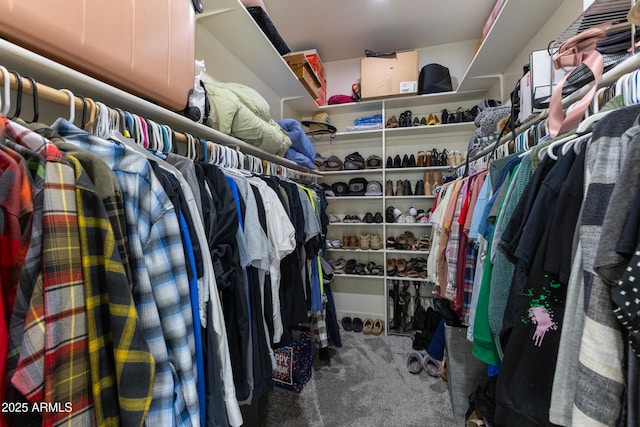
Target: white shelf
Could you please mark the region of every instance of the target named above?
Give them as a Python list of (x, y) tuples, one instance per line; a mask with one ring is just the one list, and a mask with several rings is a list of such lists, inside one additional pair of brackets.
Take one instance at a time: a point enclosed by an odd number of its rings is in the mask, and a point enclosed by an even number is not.
[(382, 136), (383, 129), (372, 129), (374, 130), (353, 131), (349, 132), (345, 131), (341, 132), (336, 132), (335, 137), (331, 143), (338, 143), (351, 142), (358, 141), (364, 139), (376, 138), (381, 138)]
[(0, 38), (0, 64), (9, 69), (15, 69), (22, 75), (28, 75), (32, 77), (38, 82), (54, 88), (67, 88), (76, 94), (91, 98), (95, 101), (100, 101), (113, 108), (119, 108), (169, 126), (175, 131), (184, 132), (227, 146), (238, 146), (242, 152), (300, 171), (311, 172), (306, 168), (302, 167), (293, 162), (281, 157), (266, 152), (250, 144), (193, 121), (181, 115), (171, 111), (63, 65)]
[[(411, 173), (420, 172), (437, 171), (441, 172), (446, 171), (454, 166), (431, 166), (429, 167), (422, 167), (400, 168), (386, 168), (385, 171), (387, 175), (392, 174)], [(327, 174), (324, 172), (320, 172), (324, 175)], [(387, 196), (390, 197), (396, 197), (394, 196)]]
[(391, 226), (406, 227), (410, 226), (411, 227), (431, 227), (431, 223), (422, 223), (416, 222), (418, 223), (386, 223), (385, 226)]
[(477, 128), (474, 122), (464, 122), (462, 123), (444, 124), (428, 126), (415, 126), (407, 127), (389, 128), (385, 129), (386, 137), (411, 136), (428, 136), (458, 133), (467, 133), (472, 132)]
[(405, 195), (401, 196), (386, 196), (387, 201), (388, 200), (392, 200), (413, 199), (417, 199), (422, 200), (435, 199), (436, 197), (435, 195), (427, 196), (421, 196), (411, 195), (403, 196)]
[[(317, 105), (281, 56), (265, 35), (239, 0), (204, 0), (204, 13), (196, 16), (198, 24), (204, 27), (244, 64), (251, 70), (259, 74), (260, 78), (282, 99), (293, 98), (299, 98), (310, 109), (318, 109)], [(206, 64), (211, 67), (217, 64)]]
[(378, 250), (368, 250), (356, 249), (336, 248), (331, 248), (326, 250), (328, 251), (326, 252), (341, 252), (362, 253), (378, 253), (382, 254), (385, 252), (382, 248)]
[(363, 222), (355, 223), (345, 223), (339, 222), (341, 223), (329, 223), (329, 226), (382, 226), (385, 224), (383, 223), (367, 223)]
[(370, 278), (377, 279), (384, 279), (385, 277), (386, 276), (376, 275), (362, 275), (346, 274), (336, 273), (334, 270), (334, 279), (339, 278), (361, 278), (368, 279), (366, 278), (372, 279)]
[(391, 254), (412, 254), (410, 255), (417, 254), (421, 254), (425, 255), (425, 259), (427, 254), (428, 255), (430, 251), (407, 250), (387, 249), (386, 249), (386, 253)]
[(337, 196), (335, 197), (326, 197), (328, 201), (329, 200), (340, 200), (347, 201), (351, 200), (351, 201), (355, 200), (362, 201), (378, 201), (382, 200), (382, 196)]
[[(382, 168), (376, 169), (370, 169), (350, 170), (328, 171), (319, 171), (325, 177), (334, 176), (349, 175), (347, 176), (355, 175), (382, 174)], [(361, 196), (364, 197), (375, 197), (373, 196)]]
[(391, 276), (387, 275), (386, 277), (387, 281), (392, 280), (404, 281), (423, 282), (429, 282), (429, 279), (425, 278), (412, 278), (405, 276)]
[(466, 71), (459, 83), (457, 91), (486, 90), (491, 88), (526, 45), (555, 12), (560, 2), (556, 0), (539, 0), (535, 1), (507, 0)]

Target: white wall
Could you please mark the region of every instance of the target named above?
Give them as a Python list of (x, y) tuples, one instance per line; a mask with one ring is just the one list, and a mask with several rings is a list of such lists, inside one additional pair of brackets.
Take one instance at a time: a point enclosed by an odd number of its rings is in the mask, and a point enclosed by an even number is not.
[[(419, 49), (419, 67), (432, 63), (438, 63), (449, 68), (452, 79), (453, 88), (457, 87), (458, 82), (465, 73), (477, 44), (477, 40), (470, 40), (461, 42), (441, 45)], [(323, 63), (327, 76), (327, 97), (337, 94), (351, 94), (351, 88), (352, 84), (359, 81), (360, 77), (360, 58)]]

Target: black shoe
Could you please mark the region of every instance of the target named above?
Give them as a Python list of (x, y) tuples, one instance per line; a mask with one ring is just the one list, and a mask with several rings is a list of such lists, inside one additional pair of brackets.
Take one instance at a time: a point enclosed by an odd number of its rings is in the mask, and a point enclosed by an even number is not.
[(386, 168), (393, 168), (393, 160), (391, 156), (388, 156), (386, 163)]
[(406, 117), (404, 113), (401, 113), (399, 117), (398, 123), (399, 127), (406, 127)]
[(444, 124), (448, 124), (449, 113), (447, 109), (443, 109), (442, 111), (441, 118), (441, 123)]
[(401, 166), (401, 157), (398, 155), (396, 155), (394, 159), (394, 162), (393, 167), (396, 168), (400, 168)]
[(412, 123), (412, 113), (410, 110), (406, 110), (404, 113), (405, 117), (405, 126), (407, 127), (411, 127)]
[(403, 191), (405, 196), (409, 196), (413, 195), (411, 187), (411, 184), (409, 180), (405, 180), (403, 186)]
[(377, 212), (374, 217), (374, 222), (377, 223), (383, 223), (384, 221), (384, 219), (381, 213), (379, 212)]
[(424, 186), (424, 182), (423, 180), (419, 180), (416, 184), (415, 188), (414, 195), (425, 195)]
[(420, 125), (420, 121), (418, 117), (416, 116), (413, 120), (413, 121), (412, 125), (414, 126), (418, 126)]
[(372, 215), (369, 211), (368, 213), (366, 213), (363, 219), (364, 224), (365, 223), (369, 223), (369, 224), (374, 222), (374, 220), (373, 213)]
[(388, 206), (385, 212), (385, 218), (387, 223), (393, 223), (395, 222), (395, 218), (393, 213), (394, 211), (394, 207), (392, 206)]
[(403, 157), (401, 165), (402, 168), (404, 168), (408, 167), (409, 163), (409, 157), (405, 154)]
[(413, 154), (409, 157), (408, 166), (409, 167), (416, 167), (416, 160), (414, 155)]

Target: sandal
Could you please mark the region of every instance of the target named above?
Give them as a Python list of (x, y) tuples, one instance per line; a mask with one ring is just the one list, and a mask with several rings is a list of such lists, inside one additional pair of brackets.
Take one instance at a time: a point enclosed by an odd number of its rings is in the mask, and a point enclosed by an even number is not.
[(356, 274), (356, 270), (357, 262), (355, 259), (350, 259), (350, 260), (346, 262), (345, 271), (346, 274)]
[(371, 332), (372, 334), (377, 336), (381, 335), (384, 329), (384, 321), (380, 319), (376, 319), (373, 324), (373, 328)]
[(430, 239), (429, 235), (426, 234), (422, 234), (419, 239), (418, 244), (418, 248), (416, 248), (420, 251), (429, 251), (430, 249)]
[(366, 266), (362, 263), (357, 263), (355, 269), (355, 274), (360, 275), (365, 275)]
[(368, 335), (372, 334), (372, 332), (374, 325), (374, 321), (371, 319), (368, 318), (364, 320), (363, 325), (362, 333), (366, 335)]
[(444, 149), (440, 155), (440, 166), (449, 166), (448, 153), (447, 149)]
[(414, 245), (415, 243), (415, 237), (413, 233), (409, 231), (405, 231), (404, 235), (406, 239), (406, 249), (413, 250)]
[(398, 275), (402, 277), (406, 276), (406, 270), (407, 264), (405, 259), (401, 258), (400, 257), (397, 261), (397, 271)]
[(345, 331), (352, 331), (353, 329), (353, 325), (351, 317), (346, 316), (342, 318), (341, 321), (342, 326)]
[(363, 323), (362, 319), (355, 317), (354, 317), (352, 321), (353, 325), (353, 331), (356, 332), (362, 332), (363, 328)]
[(386, 248), (389, 249), (395, 249), (395, 238), (392, 236), (391, 236), (387, 238), (386, 244)]
[(400, 250), (406, 250), (407, 244), (406, 234), (402, 234), (396, 239), (395, 248), (395, 249)]
[(368, 275), (373, 275), (376, 268), (376, 266), (374, 262), (370, 262), (366, 264), (365, 269), (365, 274)]

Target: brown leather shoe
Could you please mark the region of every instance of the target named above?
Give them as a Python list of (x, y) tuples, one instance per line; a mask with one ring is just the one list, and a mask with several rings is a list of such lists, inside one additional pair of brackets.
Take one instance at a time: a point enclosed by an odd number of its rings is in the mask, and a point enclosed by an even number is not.
[(387, 180), (386, 182), (385, 191), (385, 196), (394, 196), (393, 186), (393, 182), (391, 180)]
[(402, 180), (398, 180), (396, 184), (396, 188), (395, 193), (396, 196), (403, 196), (404, 194), (404, 188), (403, 190), (404, 185), (404, 181)]
[(431, 170), (424, 173), (424, 193), (427, 197), (432, 195), (432, 183), (433, 179)]

